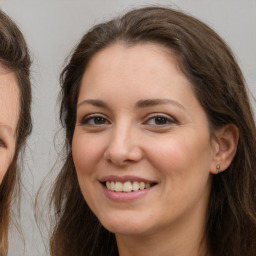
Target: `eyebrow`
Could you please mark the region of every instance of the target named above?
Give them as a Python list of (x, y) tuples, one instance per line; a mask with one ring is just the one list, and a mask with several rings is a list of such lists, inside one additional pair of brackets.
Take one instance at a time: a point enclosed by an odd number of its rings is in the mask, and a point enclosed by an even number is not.
[(87, 99), (89, 100), (85, 100), (79, 103), (78, 106), (78, 107), (82, 105), (87, 104), (93, 105), (99, 107), (105, 108), (109, 108), (108, 104), (101, 100), (91, 99)]
[[(155, 98), (157, 99), (151, 99), (139, 100), (135, 105), (136, 108), (145, 108), (154, 106), (158, 105), (162, 105), (169, 104), (179, 107), (181, 109), (185, 110), (185, 107), (177, 101), (169, 99), (161, 99)], [(85, 104), (88, 104), (103, 108), (110, 108), (107, 103), (101, 100), (92, 99), (88, 99), (83, 101), (78, 104), (78, 107)]]
[(140, 100), (136, 103), (136, 107), (141, 108), (149, 107), (158, 105), (162, 105), (169, 104), (174, 105), (184, 110), (185, 110), (185, 107), (181, 104), (178, 102), (174, 100), (168, 99), (161, 99), (155, 98), (157, 99), (152, 99)]

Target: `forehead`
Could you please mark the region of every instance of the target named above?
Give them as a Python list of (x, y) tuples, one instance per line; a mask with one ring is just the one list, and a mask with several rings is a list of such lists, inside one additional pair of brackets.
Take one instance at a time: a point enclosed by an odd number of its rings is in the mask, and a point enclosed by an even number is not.
[(156, 42), (147, 42), (129, 43), (122, 41), (118, 41), (105, 47), (93, 55), (86, 68), (85, 71), (95, 64), (100, 68), (110, 67), (110, 65), (116, 64), (119, 68), (122, 60), (127, 64), (130, 60), (136, 70), (136, 65), (139, 61), (139, 66), (144, 61), (143, 65), (148, 66), (155, 62), (154, 61), (156, 58), (159, 63), (160, 57), (166, 61), (175, 62), (175, 64), (180, 70), (180, 61), (175, 51), (168, 47)]
[(162, 91), (162, 94), (165, 94), (165, 90), (169, 91), (178, 86), (171, 86), (169, 85), (181, 84), (185, 86), (179, 88), (191, 90), (191, 84), (180, 68), (180, 64), (177, 57), (174, 52), (166, 47), (155, 43), (142, 43), (131, 45), (118, 42), (100, 51), (93, 56), (85, 70), (81, 84), (80, 93), (88, 95), (95, 92), (101, 92), (105, 90), (114, 89), (116, 94), (120, 89), (124, 92), (136, 89), (137, 93), (140, 89), (145, 97), (146, 92), (150, 98), (156, 92)]
[(15, 133), (17, 126), (19, 117), (20, 103), (20, 94), (18, 85), (15, 73), (10, 71), (5, 67), (1, 65), (0, 66), (0, 128), (5, 128), (11, 132), (11, 133), (15, 134)]

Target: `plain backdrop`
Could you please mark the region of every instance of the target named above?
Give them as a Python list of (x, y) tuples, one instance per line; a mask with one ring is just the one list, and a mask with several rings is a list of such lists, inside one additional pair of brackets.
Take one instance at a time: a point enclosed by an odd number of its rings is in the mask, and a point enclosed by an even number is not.
[[(58, 146), (62, 141), (61, 135), (55, 139), (55, 135), (59, 129), (58, 118), (58, 107), (56, 101), (59, 90), (58, 77), (64, 64), (65, 59), (81, 37), (91, 26), (122, 13), (137, 6), (144, 6), (150, 4), (158, 4), (170, 6), (184, 11), (202, 20), (218, 32), (231, 47), (243, 71), (249, 87), (253, 95), (256, 96), (256, 0), (186, 0), (160, 1), (112, 0), (0, 0), (0, 8), (6, 12), (10, 17), (14, 19), (21, 29), (28, 43), (33, 61), (32, 71), (33, 99), (32, 111), (33, 117), (33, 131), (28, 143), (28, 148), (25, 158), (25, 163), (22, 175), (25, 191), (22, 198), (21, 217), (24, 239), (26, 243), (25, 250), (22, 242), (14, 228), (10, 235), (10, 249), (9, 256), (33, 256), (50, 255), (45, 251), (43, 242), (34, 220), (33, 205), (32, 200), (43, 179), (50, 171), (57, 157)], [(47, 195), (42, 199), (46, 201)], [(47, 240), (47, 232), (44, 236)]]

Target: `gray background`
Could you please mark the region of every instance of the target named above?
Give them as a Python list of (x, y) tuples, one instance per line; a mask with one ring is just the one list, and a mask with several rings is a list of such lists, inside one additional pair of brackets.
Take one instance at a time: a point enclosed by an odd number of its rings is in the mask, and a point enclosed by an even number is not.
[[(17, 230), (13, 229), (10, 235), (10, 256), (19, 256), (24, 255), (28, 256), (49, 255), (45, 252), (43, 242), (34, 220), (33, 207), (32, 201), (35, 193), (45, 177), (50, 171), (57, 157), (58, 146), (61, 142), (61, 136), (54, 137), (59, 129), (58, 120), (58, 107), (56, 103), (57, 95), (59, 90), (58, 77), (66, 57), (88, 28), (97, 23), (105, 20), (136, 6), (143, 6), (147, 4), (158, 4), (171, 6), (183, 10), (197, 17), (212, 27), (223, 37), (233, 50), (242, 69), (252, 94), (256, 95), (256, 8), (256, 0), (186, 0), (160, 1), (110, 0), (42, 0), (0, 0), (0, 7), (17, 22), (25, 36), (31, 52), (33, 61), (32, 73), (33, 93), (33, 114), (34, 126), (32, 135), (29, 140), (29, 146), (25, 158), (23, 177), (24, 188), (21, 211), (21, 219), (24, 237), (26, 244), (24, 252), (22, 240), (17, 235)], [(48, 182), (51, 183), (53, 176), (48, 174)], [(47, 233), (43, 227), (43, 236), (47, 239)], [(45, 192), (42, 197), (43, 203), (47, 197)], [(41, 223), (44, 228), (47, 224)]]

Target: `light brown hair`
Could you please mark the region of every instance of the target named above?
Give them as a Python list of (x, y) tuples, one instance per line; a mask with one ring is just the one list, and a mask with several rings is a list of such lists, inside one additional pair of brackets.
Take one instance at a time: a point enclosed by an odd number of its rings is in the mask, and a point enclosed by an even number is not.
[(105, 229), (99, 222), (86, 203), (80, 190), (72, 157), (72, 150), (71, 146), (76, 120), (76, 113), (77, 101), (82, 77), (89, 62), (97, 52), (119, 41), (131, 45), (146, 42), (152, 42), (166, 47), (174, 52), (185, 75), (191, 82), (196, 95), (208, 117), (210, 129), (213, 135), (216, 128), (229, 124), (233, 124), (238, 127), (240, 136), (236, 155), (228, 169), (218, 175), (214, 175), (212, 185), (205, 231), (209, 252), (213, 255), (251, 256), (256, 254), (256, 138), (255, 123), (244, 79), (240, 69), (230, 49), (220, 37), (210, 28), (198, 20), (179, 11), (158, 7), (149, 7), (130, 11), (123, 16), (94, 27), (84, 36), (74, 51), (60, 77), (61, 87), (61, 97), (60, 119), (65, 132), (64, 164), (56, 180), (52, 194), (51, 202), (55, 210), (56, 218), (50, 244), (51, 256), (92, 255), (119, 255), (114, 235)]
[(31, 116), (30, 112), (31, 98), (30, 69), (31, 63), (27, 46), (23, 36), (21, 32), (17, 26), (4, 12), (0, 10), (0, 63), (6, 67), (16, 75), (20, 92), (20, 114), (16, 132), (16, 148), (14, 157), (0, 186), (0, 255), (2, 256), (7, 254), (8, 246), (8, 230), (11, 217), (10, 215), (11, 203), (15, 196), (19, 197), (20, 174), (17, 162), (19, 155), (25, 143), (27, 137), (31, 131)]

